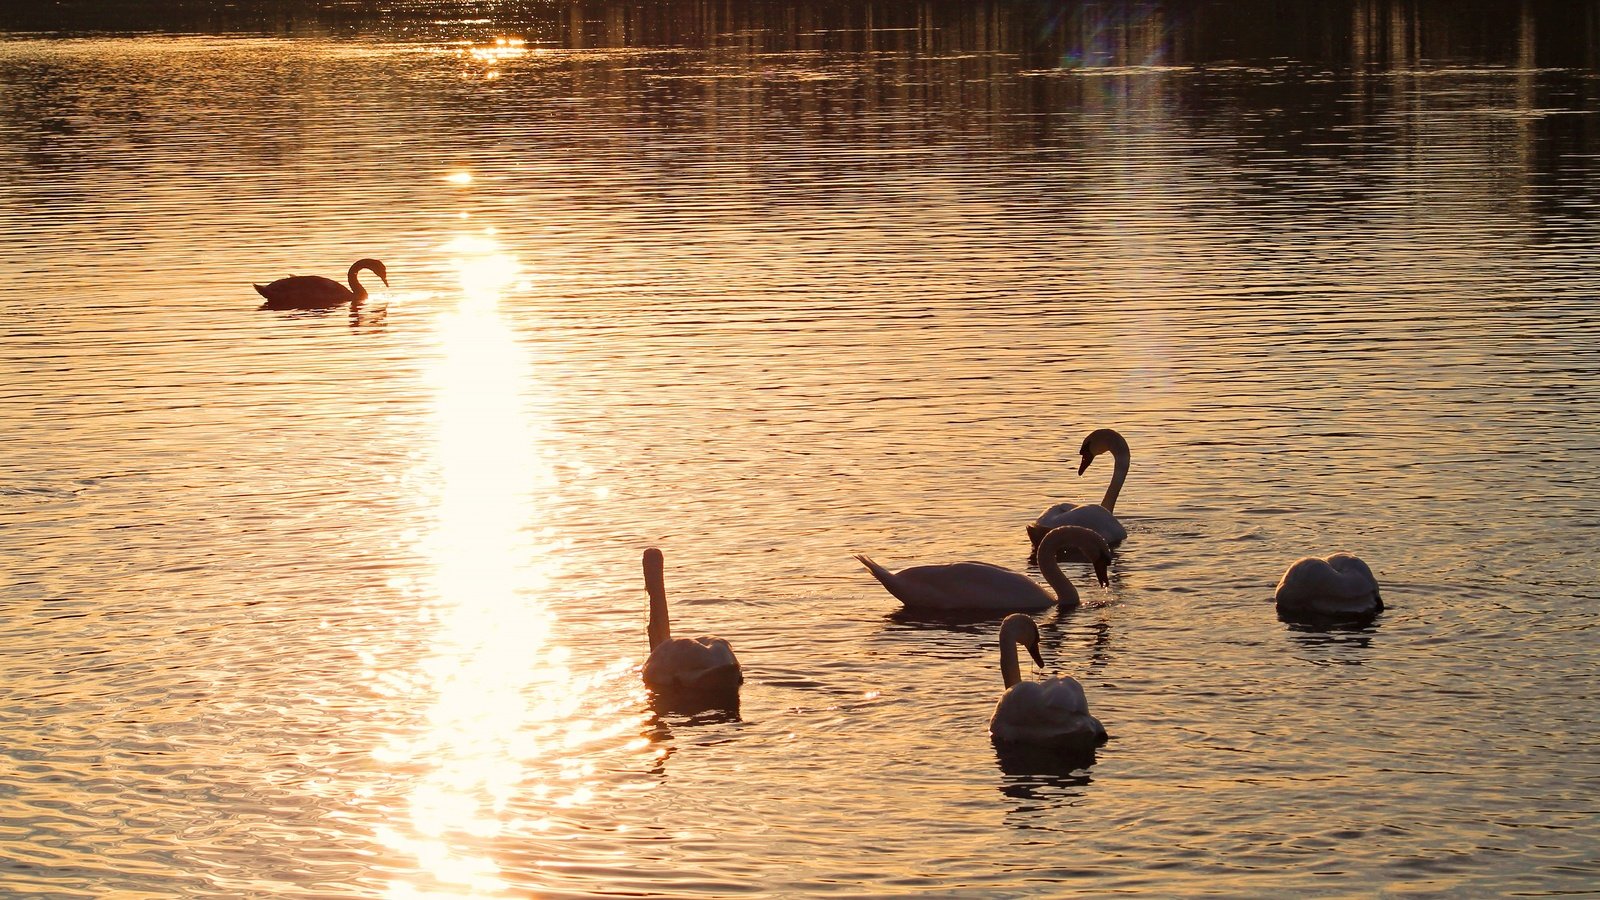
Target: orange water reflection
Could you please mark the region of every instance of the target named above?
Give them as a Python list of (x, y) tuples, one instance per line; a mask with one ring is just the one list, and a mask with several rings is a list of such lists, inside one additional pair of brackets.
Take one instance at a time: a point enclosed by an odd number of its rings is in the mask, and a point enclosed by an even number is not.
[(488, 44), (478, 45), (468, 45), (463, 52), (470, 59), (483, 66), (482, 75), (486, 80), (492, 80), (499, 77), (498, 63), (522, 56), (529, 52), (524, 39), (500, 37)]
[(519, 263), (489, 235), (462, 236), (442, 249), (451, 254), (462, 292), (458, 307), (440, 322), (441, 352), (432, 376), (435, 399), (432, 466), (439, 485), (434, 525), (423, 544), (433, 570), (432, 599), (423, 615), (433, 646), (402, 689), (431, 701), (415, 733), (395, 740), (378, 752), (379, 759), (409, 777), (405, 809), (377, 835), (386, 846), (418, 861), (419, 883), (393, 882), (388, 893), (396, 897), (503, 894), (508, 887), (492, 853), (497, 839), (549, 827), (539, 810), (583, 805), (592, 795), (593, 766), (577, 754), (603, 728), (583, 718), (580, 707), (593, 679), (578, 678), (568, 668), (569, 652), (555, 640), (556, 619), (547, 598), (560, 561), (559, 547), (547, 529), (536, 528), (556, 485), (555, 471), (544, 454), (540, 425), (527, 414), (523, 395), (532, 388), (527, 355), (497, 313), (498, 301), (518, 281)]
[(525, 55), (528, 51), (525, 40), (517, 37), (498, 37), (491, 43), (470, 46), (466, 52), (473, 58), (480, 61), (491, 63), (501, 60)]

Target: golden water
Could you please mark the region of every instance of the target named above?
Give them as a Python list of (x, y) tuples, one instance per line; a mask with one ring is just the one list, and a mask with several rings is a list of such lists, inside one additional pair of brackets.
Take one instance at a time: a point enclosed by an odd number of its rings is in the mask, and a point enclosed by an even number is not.
[[(1031, 44), (1008, 8), (726, 22), (580, 6), (519, 23), (463, 17), (323, 34), (13, 35), (0, 43), (0, 492), (0, 889), (18, 896), (946, 895), (1503, 893), (1572, 891), (1595, 883), (1597, 454), (1597, 88), (1581, 60), (1539, 55), (1555, 26), (1512, 15), (1485, 43), (1418, 51), (1409, 37), (1440, 29), (1358, 3), (1347, 50), (1321, 57), (1280, 33), (1281, 53), (1189, 45), (1196, 22), (1132, 15), (1094, 32), (1080, 15)], [(1109, 465), (1075, 476), (1077, 443), (1096, 426), (1118, 427), (1134, 449), (1119, 512), (1130, 533), (1105, 592), (1072, 570), (1090, 606), (1040, 616), (1049, 668), (1079, 677), (1112, 738), (1090, 768), (1001, 766), (984, 731), (999, 685), (996, 623), (913, 622), (849, 557), (865, 551), (891, 567), (972, 558), (1025, 567), (1024, 523), (1055, 501), (1099, 499)], [(639, 553), (662, 546), (678, 631), (729, 637), (747, 670), (739, 715), (655, 716), (636, 676), (645, 651)], [(1367, 629), (1314, 631), (1276, 621), (1271, 588), (1293, 558), (1344, 549), (1372, 563), (1391, 609)], [(337, 276), (362, 255), (385, 260), (392, 284), (358, 313), (261, 313), (250, 285), (292, 273)]]

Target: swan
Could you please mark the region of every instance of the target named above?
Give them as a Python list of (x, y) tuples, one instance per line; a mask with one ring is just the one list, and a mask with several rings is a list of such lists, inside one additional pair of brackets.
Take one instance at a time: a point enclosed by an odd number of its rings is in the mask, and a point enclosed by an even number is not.
[(1376, 579), (1368, 565), (1355, 555), (1339, 552), (1325, 558), (1305, 557), (1289, 566), (1276, 587), (1275, 598), (1279, 614), (1287, 616), (1307, 616), (1325, 618), (1370, 618), (1384, 609)]
[(652, 547), (645, 550), (643, 556), (644, 577), (649, 600), (648, 638), (651, 651), (642, 669), (642, 678), (646, 685), (659, 694), (736, 695), (743, 678), (739, 663), (729, 643), (720, 637), (672, 638), (664, 586), (663, 557), (660, 550)]
[(384, 263), (376, 259), (364, 258), (353, 263), (348, 271), (349, 289), (331, 279), (320, 276), (292, 276), (276, 280), (266, 285), (254, 284), (254, 289), (268, 301), (260, 308), (277, 310), (333, 308), (350, 302), (364, 301), (368, 296), (368, 291), (359, 283), (357, 272), (364, 269), (374, 272), (387, 287), (386, 269)]
[(1027, 529), (1030, 541), (1037, 547), (1051, 529), (1061, 525), (1080, 525), (1094, 530), (1110, 545), (1115, 546), (1126, 540), (1126, 530), (1113, 514), (1114, 506), (1127, 476), (1131, 458), (1128, 444), (1121, 434), (1112, 429), (1102, 428), (1091, 432), (1084, 440), (1080, 449), (1081, 460), (1078, 472), (1080, 477), (1088, 468), (1096, 455), (1110, 452), (1115, 462), (1111, 481), (1100, 504), (1079, 505), (1066, 502), (1054, 505), (1042, 513)]
[(1069, 676), (1057, 676), (1038, 681), (1022, 681), (1016, 646), (1023, 643), (1039, 668), (1044, 666), (1039, 649), (1040, 637), (1036, 623), (1026, 615), (1018, 613), (1007, 616), (1002, 623), (999, 636), (1002, 674), (1006, 689), (997, 703), (989, 723), (990, 736), (995, 742), (1049, 747), (1065, 750), (1089, 750), (1106, 740), (1105, 728), (1089, 713), (1085, 694), (1079, 682)]
[(1067, 546), (1077, 549), (1091, 562), (1101, 586), (1109, 585), (1110, 548), (1100, 536), (1091, 530), (1076, 526), (1064, 526), (1051, 530), (1040, 543), (1039, 568), (1056, 595), (1052, 595), (1026, 575), (995, 565), (979, 562), (916, 566), (893, 573), (862, 554), (855, 556), (885, 588), (909, 609), (940, 610), (1038, 611), (1058, 603), (1065, 609), (1080, 605), (1078, 592), (1061, 569), (1058, 559), (1059, 551)]

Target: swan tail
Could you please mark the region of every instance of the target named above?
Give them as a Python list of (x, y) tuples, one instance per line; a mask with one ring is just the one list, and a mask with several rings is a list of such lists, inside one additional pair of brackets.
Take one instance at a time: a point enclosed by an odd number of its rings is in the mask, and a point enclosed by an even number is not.
[(864, 554), (854, 554), (854, 558), (859, 562), (876, 578), (887, 585), (888, 581), (892, 578), (892, 573), (882, 567)]
[(890, 594), (908, 605), (912, 604), (900, 591), (894, 574), (863, 554), (855, 554), (854, 558), (862, 564), (883, 586)]

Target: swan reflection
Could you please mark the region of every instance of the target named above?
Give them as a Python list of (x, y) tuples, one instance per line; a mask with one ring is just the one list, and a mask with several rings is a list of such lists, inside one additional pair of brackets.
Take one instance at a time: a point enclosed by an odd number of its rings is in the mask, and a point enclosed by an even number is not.
[(1302, 658), (1316, 665), (1366, 665), (1367, 652), (1372, 649), (1373, 639), (1379, 635), (1379, 626), (1373, 622), (1362, 623), (1342, 622), (1316, 623), (1285, 621), (1286, 635), (1307, 654)]
[(996, 763), (1005, 777), (999, 789), (1008, 796), (1038, 798), (1038, 788), (1045, 787), (1059, 788), (1073, 786), (1087, 786), (1092, 780), (1089, 771), (1097, 761), (1097, 751), (1093, 748), (1072, 751), (1022, 744), (995, 744)]

